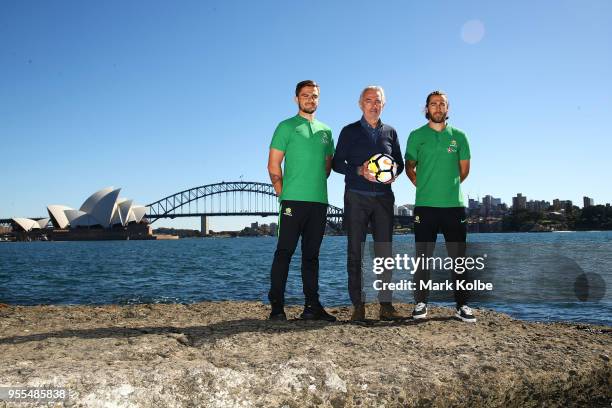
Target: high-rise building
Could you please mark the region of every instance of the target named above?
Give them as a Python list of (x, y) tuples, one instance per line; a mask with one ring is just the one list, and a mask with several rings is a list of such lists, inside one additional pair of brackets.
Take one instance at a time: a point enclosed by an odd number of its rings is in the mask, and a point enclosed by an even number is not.
[(496, 198), (490, 195), (487, 195), (483, 197), (482, 202), (482, 206), (484, 209), (484, 213), (487, 214), (495, 213), (499, 211), (499, 207), (501, 204), (501, 198)]
[(513, 208), (513, 210), (524, 209), (526, 209), (527, 197), (522, 195), (521, 193), (518, 193), (517, 196), (512, 198)]
[(586, 208), (592, 206), (594, 206), (594, 199), (586, 196), (584, 196), (583, 199), (583, 207)]
[(567, 212), (572, 210), (572, 205), (573, 205), (571, 200), (566, 200), (554, 199), (552, 204), (554, 212), (555, 211), (565, 211)]
[(526, 208), (531, 211), (538, 212), (543, 212), (548, 210), (550, 206), (550, 203), (544, 200), (530, 200), (530, 201), (526, 203)]
[(483, 207), (488, 211), (490, 211), (492, 207), (492, 203), (493, 197), (490, 195), (485, 195), (482, 200)]

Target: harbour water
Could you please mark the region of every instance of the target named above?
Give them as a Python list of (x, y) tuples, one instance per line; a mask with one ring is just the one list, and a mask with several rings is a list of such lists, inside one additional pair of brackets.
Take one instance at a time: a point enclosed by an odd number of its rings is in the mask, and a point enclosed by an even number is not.
[[(224, 300), (251, 300), (267, 302), (269, 272), (276, 241), (274, 237), (188, 239), (173, 241), (40, 242), (22, 243), (4, 243), (0, 245), (0, 302), (15, 305), (52, 304), (90, 304), (185, 303)], [(492, 308), (521, 319), (543, 321), (569, 321), (612, 325), (612, 232), (569, 232), (554, 233), (469, 234), (468, 241), (471, 248), (489, 254), (490, 266), (478, 277), (495, 283), (494, 290), (473, 299), (472, 306)], [(322, 303), (327, 306), (348, 305), (346, 265), (346, 236), (326, 236), (322, 245), (320, 257), (320, 293)], [(294, 256), (287, 285), (287, 304), (301, 304), (303, 300), (300, 272), (300, 253), (299, 247)], [(412, 254), (413, 235), (395, 235), (394, 249)], [(435, 304), (452, 305), (452, 292), (439, 292), (431, 299)], [(395, 301), (412, 302), (412, 291), (395, 291)], [(375, 301), (376, 294), (366, 278), (367, 301)], [(410, 279), (410, 275), (401, 275), (396, 272), (393, 280)]]

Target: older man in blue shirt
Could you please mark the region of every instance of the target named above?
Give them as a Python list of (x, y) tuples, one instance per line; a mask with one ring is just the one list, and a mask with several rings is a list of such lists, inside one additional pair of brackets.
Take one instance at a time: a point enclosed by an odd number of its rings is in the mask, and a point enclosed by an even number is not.
[[(378, 182), (366, 167), (369, 158), (378, 153), (386, 153), (393, 157), (397, 165), (397, 175), (403, 171), (404, 163), (395, 129), (379, 120), (385, 104), (385, 96), (383, 88), (378, 86), (368, 86), (360, 93), (359, 105), (363, 113), (362, 119), (344, 127), (340, 133), (333, 162), (333, 170), (345, 175), (344, 220), (348, 238), (347, 263), (349, 296), (354, 307), (351, 320), (360, 321), (365, 320), (365, 294), (363, 290), (362, 263), (362, 246), (365, 241), (368, 230), (368, 224), (372, 224), (372, 232), (375, 243), (376, 256), (392, 257), (391, 248), (393, 229), (394, 203), (395, 199), (390, 185), (394, 180), (384, 184)], [(378, 299), (380, 303), (380, 318), (384, 320), (396, 319), (400, 317), (392, 305), (392, 292), (385, 290), (379, 292)], [(391, 278), (391, 271), (386, 270), (382, 277), (383, 282), (389, 282)]]

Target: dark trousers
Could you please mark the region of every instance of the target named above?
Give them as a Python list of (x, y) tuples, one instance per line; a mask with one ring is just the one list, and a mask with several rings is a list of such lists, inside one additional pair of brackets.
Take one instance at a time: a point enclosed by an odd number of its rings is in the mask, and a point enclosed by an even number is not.
[(301, 248), (302, 254), (301, 273), (306, 305), (315, 306), (319, 305), (318, 284), (319, 260), (319, 252), (326, 226), (327, 205), (322, 203), (301, 201), (293, 201), (283, 200), (280, 207), (278, 240), (271, 271), (271, 288), (268, 296), (273, 308), (280, 308), (284, 306), (284, 297), (290, 262), (297, 245), (298, 240), (301, 236)]
[[(416, 257), (431, 257), (434, 252), (438, 232), (441, 231), (444, 236), (449, 258), (455, 259), (459, 257), (465, 257), (466, 249), (467, 222), (464, 207), (453, 207), (449, 208), (416, 206), (414, 210), (414, 231), (416, 247)], [(426, 267), (418, 267), (413, 278), (417, 288), (414, 293), (415, 303), (427, 302), (429, 293), (427, 289), (420, 290), (421, 282), (430, 280), (430, 270)], [(465, 305), (468, 298), (468, 291), (457, 289), (455, 283), (456, 279), (468, 279), (467, 270), (460, 275), (452, 271), (451, 276), (454, 288), (454, 294), (457, 307)]]
[[(393, 224), (394, 194), (390, 193), (380, 196), (369, 196), (345, 190), (344, 199), (344, 221), (348, 238), (347, 261), (348, 283), (349, 296), (353, 305), (362, 305), (365, 301), (365, 294), (363, 290), (362, 247), (365, 242), (369, 224), (371, 223), (374, 242), (375, 257), (392, 257), (392, 251), (391, 245), (393, 230)], [(389, 303), (393, 300), (391, 291), (386, 290), (378, 292), (378, 300), (382, 303)], [(385, 270), (380, 278), (384, 282), (391, 282), (392, 270)]]

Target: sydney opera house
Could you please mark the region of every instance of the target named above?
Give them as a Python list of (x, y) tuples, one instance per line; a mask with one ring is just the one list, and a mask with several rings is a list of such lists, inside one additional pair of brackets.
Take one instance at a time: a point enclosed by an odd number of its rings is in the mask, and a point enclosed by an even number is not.
[[(52, 240), (86, 240), (141, 239), (154, 239), (151, 233), (151, 229), (144, 217), (146, 213), (146, 207), (134, 204), (132, 200), (119, 197), (120, 189), (109, 187), (97, 191), (84, 201), (78, 210), (64, 205), (49, 205), (47, 209), (49, 217), (38, 220), (23, 218), (13, 218), (13, 224), (24, 239), (41, 237)], [(50, 221), (53, 228), (47, 228)]]

